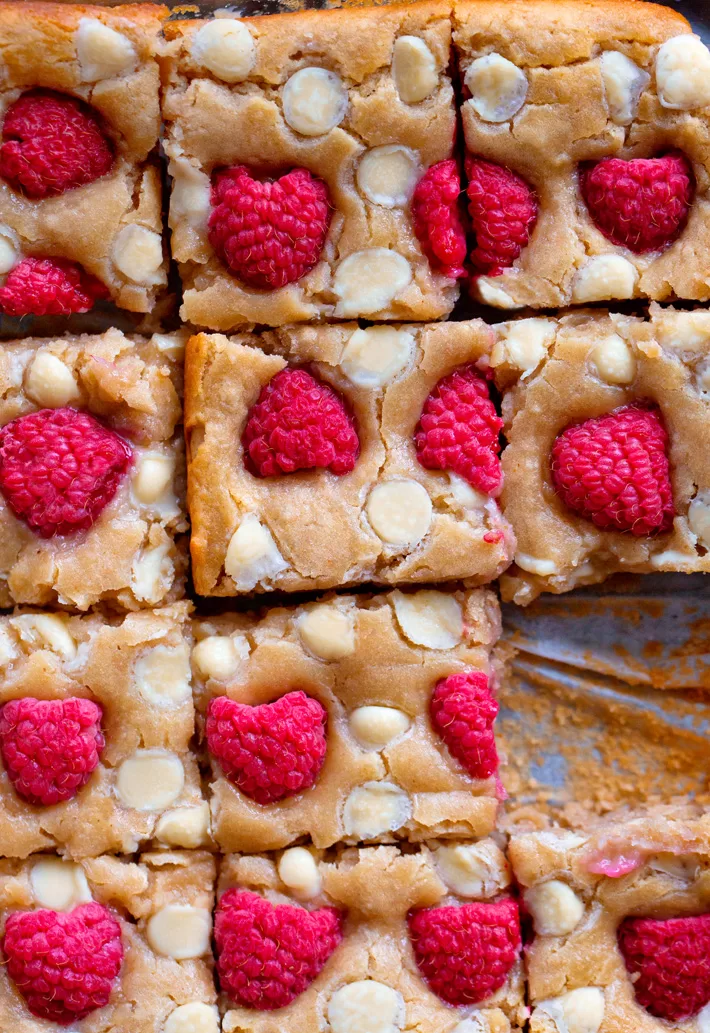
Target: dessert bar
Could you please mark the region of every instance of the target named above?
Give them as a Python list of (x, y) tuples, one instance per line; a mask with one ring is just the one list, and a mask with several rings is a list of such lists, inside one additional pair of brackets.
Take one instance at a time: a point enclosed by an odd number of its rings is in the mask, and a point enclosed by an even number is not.
[(710, 571), (710, 463), (707, 446), (710, 429), (710, 311), (681, 311), (653, 306), (647, 320), (598, 311), (566, 316), (558, 320), (526, 319), (495, 327), (499, 339), (490, 356), (502, 391), (507, 446), (502, 457), (504, 477), (502, 507), (518, 538), (514, 564), (500, 581), (503, 598), (525, 605), (543, 591), (562, 593), (578, 585), (597, 583), (613, 572)]
[(710, 279), (707, 256), (710, 245), (710, 52), (680, 13), (654, 3), (512, 0), (493, 5), (484, 0), (455, 0), (454, 40), (465, 97), (461, 112), (466, 146), (467, 196), (476, 247), (470, 253), (473, 293), (479, 300), (504, 309), (526, 306), (542, 308), (612, 299), (641, 298), (707, 300), (710, 296)]
[(167, 22), (166, 85), (163, 103), (169, 171), (173, 178), (170, 214), (173, 254), (180, 266), (184, 290), (182, 318), (199, 326), (219, 330), (361, 316), (378, 320), (435, 319), (448, 315), (458, 295), (457, 278), (464, 274), (465, 240), (452, 248), (436, 211), (458, 193), (453, 150), (456, 118), (449, 68), (451, 31), (449, 2), (433, 0), (420, 4), (314, 11), (241, 19), (235, 17)]
[(246, 615), (228, 615), (195, 622), (192, 659), (198, 720), (205, 754), (212, 767), (211, 801), (214, 837), (224, 851), (274, 850), (309, 836), (319, 848), (339, 842), (421, 840), (434, 836), (481, 836), (493, 830), (498, 806), (498, 756), (492, 728), (498, 709), (495, 696), (503, 661), (493, 648), (500, 632), (500, 613), (494, 594), (486, 590), (442, 592), (427, 589), (415, 592), (333, 597), (291, 608), (274, 609), (258, 620)]
[(288, 327), (261, 335), (197, 335), (188, 342), (186, 373), (186, 425), (193, 575), (197, 592), (204, 595), (234, 595), (252, 591), (322, 589), (365, 582), (386, 583), (461, 580), (476, 586), (494, 579), (509, 563), (515, 547), (508, 523), (502, 519), (496, 498), (501, 488), (498, 417), (488, 390), (488, 354), (495, 341), (492, 330), (479, 321), (433, 325)]
[(188, 603), (178, 603), (167, 609), (134, 613), (108, 623), (97, 614), (86, 616), (20, 611), (0, 619), (0, 856), (25, 857), (33, 852), (56, 849), (70, 857), (96, 856), (104, 852), (131, 853), (151, 839), (162, 845), (194, 848), (208, 844), (209, 812), (202, 798), (197, 760), (189, 748), (195, 725), (190, 679)]
[(161, 172), (151, 153), (156, 150), (160, 128), (159, 75), (156, 53), (161, 24), (168, 10), (159, 4), (127, 5), (118, 8), (28, 1), (0, 3), (0, 43), (3, 71), (0, 89), (0, 312), (10, 316), (61, 315), (88, 311), (98, 299), (111, 298), (120, 308), (148, 313), (167, 282), (167, 265), (162, 236)]
[(180, 537), (187, 529), (184, 501), (185, 480), (181, 414), (183, 337), (179, 334), (143, 338), (126, 336), (114, 329), (97, 336), (69, 336), (42, 340), (29, 338), (0, 344), (0, 606), (23, 603), (84, 609), (103, 600), (129, 609), (158, 605), (181, 596), (186, 559), (186, 540)]
[(555, 1033), (563, 1029), (575, 1033), (621, 1033), (630, 1030), (657, 1033), (672, 1027), (702, 1033), (710, 1020), (710, 823), (700, 807), (652, 807), (641, 813), (621, 814), (587, 826), (584, 833), (556, 828), (513, 835), (508, 854), (522, 894), (522, 905), (531, 918), (535, 935), (526, 947), (527, 986), (532, 1010), (530, 1033)]
[(334, 1033), (349, 1033), (353, 1030), (426, 1030), (432, 1033), (505, 1033), (522, 1027), (528, 1012), (524, 1001), (518, 904), (510, 895), (510, 873), (503, 853), (491, 839), (474, 842), (432, 842), (406, 852), (392, 846), (342, 849), (327, 853), (294, 846), (277, 856), (228, 856), (222, 862), (215, 922), (216, 964), (221, 990), (224, 1033), (277, 1033), (325, 1028)]
[(220, 1033), (210, 942), (215, 891), (215, 860), (205, 852), (144, 853), (138, 862), (106, 856), (75, 863), (45, 854), (23, 861), (0, 860), (0, 936), (4, 961), (0, 969), (0, 1030), (16, 1033), (38, 1033), (65, 1028), (78, 1033)]

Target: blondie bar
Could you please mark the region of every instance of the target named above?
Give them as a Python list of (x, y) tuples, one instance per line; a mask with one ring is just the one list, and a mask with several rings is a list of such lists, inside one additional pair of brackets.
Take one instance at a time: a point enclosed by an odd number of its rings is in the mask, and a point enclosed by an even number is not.
[(215, 891), (215, 860), (205, 852), (144, 853), (138, 862), (106, 856), (75, 863), (44, 854), (25, 861), (0, 860), (0, 1029), (9, 1033), (41, 1033), (65, 1028), (75, 1033), (220, 1033), (210, 940)]
[(197, 335), (188, 342), (186, 373), (186, 426), (193, 571), (196, 590), (202, 595), (233, 595), (252, 591), (322, 589), (364, 582), (390, 583), (464, 579), (472, 586), (493, 580), (511, 561), (515, 541), (496, 501), (502, 481), (498, 456), (500, 420), (490, 398), (486, 376), (494, 332), (479, 321), (436, 325), (293, 327), (254, 336)]
[(162, 239), (161, 173), (151, 154), (157, 147), (160, 126), (159, 75), (156, 51), (161, 24), (168, 10), (159, 4), (127, 5), (116, 8), (32, 1), (0, 3), (0, 48), (2, 52), (0, 179), (0, 312), (10, 315), (62, 315), (89, 310), (98, 298), (110, 297), (119, 307), (148, 313), (167, 282), (167, 262)]
[(415, 592), (333, 597), (291, 608), (274, 609), (258, 620), (246, 615), (231, 615), (195, 622), (192, 659), (199, 726), (212, 769), (211, 800), (214, 836), (222, 849), (253, 852), (280, 848), (309, 835), (318, 848), (339, 842), (420, 840), (433, 836), (477, 836), (489, 834), (494, 825), (498, 803), (498, 757), (492, 728), (498, 709), (495, 694), (503, 661), (493, 649), (501, 628), (497, 599), (488, 590), (441, 592), (426, 589)]
[(505, 478), (501, 505), (518, 538), (515, 563), (501, 579), (502, 597), (526, 605), (542, 591), (560, 593), (579, 585), (597, 583), (613, 572), (710, 571), (710, 463), (707, 446), (710, 428), (710, 311), (681, 311), (653, 306), (647, 320), (595, 311), (566, 316), (558, 320), (526, 319), (495, 327), (498, 339), (491, 358), (504, 398), (507, 446), (501, 459)]
[(107, 852), (131, 853), (150, 840), (165, 846), (196, 847), (208, 844), (208, 808), (202, 799), (197, 762), (189, 747), (195, 724), (190, 680), (188, 604), (180, 602), (162, 610), (142, 611), (108, 623), (98, 615), (82, 616), (24, 611), (0, 619), (0, 856), (24, 857), (33, 852), (56, 849), (71, 857), (95, 856)]
[(228, 17), (167, 23), (166, 85), (163, 107), (173, 186), (170, 209), (173, 254), (180, 265), (184, 288), (182, 318), (200, 326), (220, 330), (332, 318), (433, 319), (448, 315), (456, 299), (464, 255), (450, 250), (432, 211), (454, 177), (455, 106), (449, 74), (451, 24), (448, 0), (429, 0), (405, 6), (315, 11), (251, 18)]
[(402, 1029), (425, 1033), (500, 1033), (521, 1028), (525, 1019), (518, 905), (509, 895), (510, 873), (503, 853), (491, 839), (474, 842), (433, 842), (405, 852), (391, 846), (342, 849), (327, 853), (295, 846), (276, 856), (228, 856), (222, 862), (215, 922), (217, 969), (221, 987), (224, 1033), (303, 1033), (321, 1028), (331, 1033), (395, 1033)]
[(24, 603), (39, 605), (54, 603), (83, 610), (102, 600), (130, 609), (170, 602), (181, 594), (186, 560), (186, 541), (180, 537), (187, 529), (184, 501), (185, 482), (184, 449), (180, 428), (184, 340), (180, 334), (137, 338), (114, 329), (97, 336), (68, 336), (48, 340), (28, 339), (0, 343), (0, 606)]
[(455, 0), (454, 37), (465, 94), (462, 112), (467, 158), (469, 212), (476, 240), (471, 256), (473, 293), (479, 300), (504, 309), (525, 306), (544, 308), (603, 300), (633, 298), (707, 300), (710, 296), (710, 203), (710, 52), (680, 14), (657, 4), (539, 0), (508, 0), (496, 5), (483, 0)]
[(550, 829), (513, 836), (508, 854), (536, 935), (525, 949), (532, 1033), (658, 1033), (669, 1028), (704, 1033), (710, 1020), (710, 821), (700, 808), (657, 807), (642, 813), (611, 817), (579, 834), (572, 830)]

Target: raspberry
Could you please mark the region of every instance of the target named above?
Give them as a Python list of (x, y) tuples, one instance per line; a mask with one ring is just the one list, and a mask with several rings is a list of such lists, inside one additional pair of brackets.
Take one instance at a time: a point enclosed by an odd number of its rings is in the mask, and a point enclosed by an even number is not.
[(502, 475), (499, 457), (500, 447), (499, 432), (504, 422), (496, 413), (486, 380), (472, 365), (459, 368), (440, 380), (427, 398), (414, 435), (414, 441), (419, 463), (427, 469), (451, 471), (465, 479), (476, 489), (486, 494), (497, 495), (502, 488)]
[(327, 907), (312, 911), (295, 905), (273, 904), (256, 893), (230, 889), (222, 896), (215, 913), (215, 940), (217, 948), (217, 970), (222, 990), (237, 1004), (264, 1011), (285, 1007), (308, 988), (321, 971), (342, 938), (342, 917), (335, 908)]
[(617, 932), (619, 948), (632, 981), (636, 999), (640, 1005), (654, 1016), (675, 1023), (695, 1015), (710, 1002), (710, 914), (664, 919), (640, 918), (625, 918)]
[(538, 203), (534, 192), (521, 177), (504, 167), (488, 161), (467, 156), (464, 164), (468, 180), (467, 193), (469, 201), (468, 207), (476, 237), (476, 246), (469, 257), (477, 272), (496, 276), (513, 264), (527, 244), (538, 216)]
[(317, 380), (305, 370), (285, 367), (263, 388), (256, 403), (249, 411), (242, 439), (245, 466), (255, 476), (266, 477), (308, 469), (324, 468), (339, 476), (353, 471), (359, 452), (359, 440), (352, 418), (338, 394), (329, 386)]
[(17, 418), (0, 429), (0, 488), (12, 512), (42, 537), (64, 536), (90, 528), (115, 495), (123, 477), (133, 461), (132, 449), (124, 440), (89, 414), (67, 407), (44, 409)]
[(633, 403), (603, 415), (569, 427), (556, 438), (551, 451), (551, 475), (556, 492), (567, 507), (605, 530), (629, 531), (637, 537), (665, 532), (671, 528), (675, 514), (666, 448), (668, 438), (658, 409), (644, 403)]
[(432, 723), (451, 753), (474, 779), (484, 779), (494, 775), (498, 768), (498, 756), (493, 731), (493, 725), (499, 710), (498, 704), (491, 694), (486, 674), (478, 671), (466, 671), (448, 676), (438, 682), (432, 696), (430, 708)]
[(37, 89), (23, 94), (7, 109), (2, 132), (4, 142), (0, 148), (0, 175), (12, 186), (34, 200), (61, 194), (66, 191), (92, 182), (108, 173), (113, 165), (113, 151), (93, 111), (81, 101), (49, 90)]
[(206, 733), (209, 750), (219, 762), (226, 777), (247, 796), (264, 805), (292, 796), (310, 787), (315, 783), (324, 761), (327, 747), (325, 733), (327, 714), (321, 704), (301, 691), (292, 691), (271, 703), (253, 706), (238, 703), (224, 696), (216, 697), (210, 702), (206, 724)]
[(676, 237), (686, 222), (694, 191), (694, 178), (690, 164), (682, 153), (675, 151), (658, 158), (625, 160), (617, 158), (606, 158), (593, 165), (582, 168), (579, 174), (581, 192), (593, 222), (606, 238), (637, 253), (663, 249)]
[(521, 950), (521, 937), (518, 905), (513, 899), (507, 898), (493, 903), (471, 903), (458, 906), (435, 907), (409, 912), (408, 923), (417, 965), (433, 992), (447, 1003), (457, 1006), (476, 1004), (487, 999), (502, 987)]
[(429, 168), (416, 186), (412, 200), (412, 214), (415, 233), (432, 266), (445, 275), (453, 279), (461, 278), (466, 274), (463, 265), (466, 258), (466, 237), (458, 201), (461, 190), (459, 174), (455, 160), (449, 159), (438, 163)]
[(29, 697), (11, 700), (0, 709), (0, 752), (9, 778), (18, 795), (32, 804), (48, 806), (72, 799), (87, 782), (98, 764), (105, 740), (100, 728), (102, 708), (90, 700), (72, 697), (64, 700), (41, 700)]
[(7, 919), (3, 944), (8, 973), (24, 998), (31, 1013), (39, 1018), (65, 1026), (82, 1019), (97, 1009), (105, 1007), (110, 998), (113, 982), (120, 972), (124, 955), (120, 926), (109, 910), (99, 903), (93, 902), (78, 906), (70, 913), (59, 913), (49, 910), (11, 913)]
[(77, 264), (66, 259), (46, 258), (26, 258), (11, 270), (0, 290), (0, 310), (8, 316), (43, 315), (67, 315), (90, 311), (96, 300), (109, 297), (109, 293), (104, 284)]
[(329, 197), (325, 184), (303, 168), (295, 168), (274, 181), (254, 179), (247, 167), (240, 165), (221, 170), (213, 177), (211, 204), (213, 209), (209, 219), (209, 241), (233, 274), (251, 287), (273, 290), (300, 279), (318, 263), (326, 238), (330, 221)]

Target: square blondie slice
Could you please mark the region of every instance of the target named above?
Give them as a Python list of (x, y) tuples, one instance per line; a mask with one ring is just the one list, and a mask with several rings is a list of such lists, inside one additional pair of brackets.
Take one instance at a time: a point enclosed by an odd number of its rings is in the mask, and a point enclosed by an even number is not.
[(257, 336), (195, 335), (188, 343), (186, 370), (186, 426), (193, 577), (199, 594), (227, 596), (253, 591), (323, 589), (360, 583), (430, 582), (463, 579), (472, 585), (490, 582), (510, 563), (515, 544), (496, 500), (502, 485), (498, 458), (500, 421), (490, 397), (487, 379), (493, 331), (479, 321), (435, 325), (357, 328), (354, 324), (315, 328), (291, 327)]
[(106, 855), (77, 863), (42, 854), (24, 861), (0, 860), (0, 1029), (14, 1033), (36, 1033), (67, 1028), (74, 1033), (219, 1033), (220, 1026), (213, 975), (213, 960), (210, 941), (215, 892), (215, 858), (203, 851), (147, 853), (135, 862)]
[(19, 612), (0, 618), (0, 856), (24, 857), (33, 852), (55, 849), (70, 857), (96, 856), (108, 852), (132, 853), (151, 839), (165, 846), (197, 847), (208, 844), (208, 808), (203, 801), (197, 761), (189, 748), (195, 725), (190, 678), (188, 604), (180, 603), (161, 610), (144, 611), (107, 622), (97, 614), (71, 617), (60, 613)]
[(0, 343), (0, 604), (58, 605), (84, 610), (102, 601), (128, 610), (157, 605), (181, 597), (187, 558), (184, 445), (181, 430), (184, 339), (180, 334), (129, 337), (114, 329), (99, 335), (68, 336), (45, 340), (31, 338)]
[(465, 95), (462, 112), (467, 158), (469, 205), (477, 244), (471, 254), (474, 297), (500, 308), (550, 308), (575, 303), (631, 298), (707, 300), (710, 296), (710, 201), (710, 52), (680, 14), (658, 4), (538, 0), (506, 0), (501, 5), (479, 0), (455, 0), (453, 33)]
[(428, 238), (429, 210), (456, 172), (453, 152), (456, 118), (449, 68), (451, 32), (449, 0), (429, 0), (409, 5), (310, 11), (262, 17), (168, 22), (163, 116), (167, 125), (166, 150), (173, 182), (170, 212), (173, 254), (180, 266), (184, 290), (182, 318), (199, 326), (219, 330), (361, 316), (379, 320), (430, 320), (448, 315), (458, 295), (456, 277), (463, 275), (463, 254), (449, 253), (447, 242)]
[[(216, 964), (221, 988), (224, 1033), (280, 1033), (322, 1029), (332, 1033), (410, 1030), (425, 1033), (508, 1033), (523, 1026), (528, 1013), (524, 1000), (518, 905), (509, 895), (510, 873), (504, 854), (491, 838), (472, 842), (431, 842), (405, 852), (396, 847), (343, 848), (325, 853), (294, 846), (279, 855), (231, 855), (222, 860), (215, 917)], [(251, 953), (260, 959), (263, 967), (253, 966)], [(275, 976), (280, 967), (286, 978)]]
[(493, 648), (501, 632), (497, 598), (489, 591), (420, 592), (330, 597), (318, 602), (268, 611), (260, 620), (246, 615), (227, 615), (194, 623), (196, 643), (192, 655), (196, 704), (205, 754), (212, 767), (211, 801), (214, 835), (221, 849), (253, 852), (280, 848), (308, 836), (320, 848), (339, 842), (420, 840), (433, 836), (481, 836), (491, 832), (499, 805), (498, 758), (492, 727), (498, 710), (495, 695), (502, 668), (502, 656)]
[(526, 948), (527, 985), (532, 1012), (530, 1033), (628, 1033), (659, 1033), (670, 1028), (702, 1033), (710, 1017), (710, 970), (707, 945), (710, 938), (710, 822), (700, 807), (667, 807), (658, 805), (643, 812), (622, 813), (586, 825), (584, 831), (555, 828), (512, 835), (508, 855), (535, 933)]
[(491, 354), (497, 381), (504, 393), (503, 412), (507, 445), (501, 458), (505, 478), (501, 505), (518, 538), (514, 564), (500, 581), (503, 598), (525, 605), (543, 591), (562, 593), (578, 585), (595, 584), (615, 572), (710, 571), (710, 463), (707, 446), (710, 429), (710, 311), (682, 311), (652, 306), (648, 320), (591, 310), (555, 320), (533, 318), (496, 326), (498, 341)]
[(114, 7), (28, 1), (23, 3), (0, 3), (0, 43), (3, 73), (0, 89), (0, 280), (0, 312), (9, 315), (65, 315), (89, 310), (98, 298), (110, 297), (118, 306), (136, 312), (150, 312), (167, 283), (167, 259), (162, 232), (161, 173), (155, 157), (160, 129), (159, 74), (156, 52), (162, 21), (168, 11), (158, 3)]

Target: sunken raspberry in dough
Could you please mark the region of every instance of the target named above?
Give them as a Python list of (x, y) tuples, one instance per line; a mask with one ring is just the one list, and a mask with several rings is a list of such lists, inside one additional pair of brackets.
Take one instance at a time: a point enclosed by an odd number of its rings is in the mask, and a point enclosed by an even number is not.
[(421, 840), (436, 835), (465, 837), (487, 835), (494, 826), (499, 800), (498, 759), (494, 735), (501, 658), (495, 649), (500, 617), (495, 597), (486, 589), (446, 592), (424, 589), (380, 595), (330, 596), (296, 607), (269, 610), (261, 619), (236, 614), (195, 621), (192, 665), (203, 761), (211, 768), (210, 795), (215, 839), (223, 850), (255, 851), (281, 848), (308, 835), (319, 848), (339, 842)]

